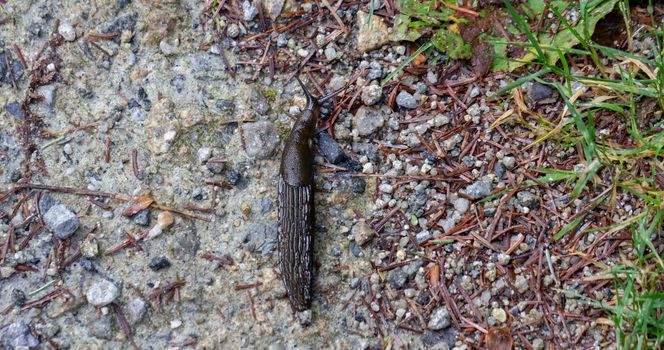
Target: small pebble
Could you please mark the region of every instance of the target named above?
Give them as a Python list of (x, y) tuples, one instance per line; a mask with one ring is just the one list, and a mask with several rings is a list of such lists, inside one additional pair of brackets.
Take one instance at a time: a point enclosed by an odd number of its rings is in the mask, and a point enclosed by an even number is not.
[(374, 236), (375, 232), (373, 228), (367, 223), (363, 219), (354, 225), (351, 231), (354, 237), (355, 241), (358, 245), (362, 245), (366, 243)]
[(58, 33), (63, 37), (65, 41), (71, 42), (75, 40), (76, 38), (76, 33), (74, 28), (70, 23), (66, 21), (62, 21), (58, 27)]
[(87, 301), (91, 304), (95, 306), (104, 306), (109, 304), (116, 300), (120, 296), (120, 291), (116, 285), (112, 282), (108, 280), (104, 279), (99, 279), (90, 286), (86, 292)]
[(412, 94), (404, 90), (400, 91), (396, 98), (396, 103), (400, 106), (405, 108), (412, 109), (417, 108), (418, 104), (418, 103)]
[(170, 261), (164, 256), (158, 256), (160, 257), (155, 257), (151, 259), (148, 266), (154, 271), (157, 271), (166, 268), (170, 267), (171, 265)]
[(427, 324), (427, 328), (435, 331), (443, 329), (449, 327), (451, 323), (450, 314), (446, 307), (441, 307), (434, 310), (431, 315)]

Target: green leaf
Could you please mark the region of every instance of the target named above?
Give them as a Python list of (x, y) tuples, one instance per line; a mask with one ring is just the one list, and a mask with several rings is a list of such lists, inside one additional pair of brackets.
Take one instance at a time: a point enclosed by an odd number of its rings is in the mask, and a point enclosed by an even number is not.
[(420, 38), (421, 34), (417, 30), (413, 28), (413, 24), (409, 16), (402, 14), (400, 14), (395, 17), (393, 27), (393, 31), (390, 35), (390, 40), (398, 42), (399, 41), (414, 41)]
[(452, 32), (447, 29), (441, 29), (435, 33), (431, 40), (434, 47), (451, 58), (454, 59), (467, 59), (472, 57), (472, 49), (471, 45), (465, 43), (459, 34)]
[[(511, 5), (507, 5), (521, 33), (525, 34), (528, 39), (528, 46), (530, 50), (522, 57), (514, 59), (508, 59), (505, 54), (508, 43), (504, 36), (495, 40), (497, 56), (492, 67), (494, 71), (506, 70), (511, 71), (535, 59), (549, 65), (554, 65), (559, 58), (557, 50), (565, 51), (582, 42), (578, 39), (588, 40), (590, 38), (580, 36), (579, 32), (589, 36), (593, 34), (597, 22), (613, 10), (618, 0), (598, 0), (586, 5), (584, 9), (584, 14), (575, 25), (567, 26), (563, 24), (558, 25), (561, 29), (551, 35), (546, 28), (539, 33), (533, 33), (525, 18), (516, 11)], [(531, 0), (527, 1), (530, 11), (525, 12), (539, 16), (542, 12), (541, 0)], [(562, 1), (553, 1), (548, 5), (559, 13), (564, 12), (566, 4)], [(514, 27), (508, 26), (506, 31), (511, 32)], [(567, 2), (568, 4), (577, 2)]]

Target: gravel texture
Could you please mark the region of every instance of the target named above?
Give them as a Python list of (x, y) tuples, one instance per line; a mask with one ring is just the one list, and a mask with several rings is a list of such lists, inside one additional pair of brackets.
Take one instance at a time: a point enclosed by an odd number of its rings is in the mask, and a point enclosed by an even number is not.
[[(613, 329), (603, 324), (591, 324), (583, 317), (600, 315), (599, 311), (571, 297), (585, 288), (579, 281), (596, 271), (578, 253), (553, 248), (552, 233), (563, 222), (544, 212), (557, 207), (566, 221), (590, 200), (585, 195), (570, 202), (558, 189), (526, 188), (503, 197), (484, 199), (534, 176), (527, 171), (548, 166), (539, 155), (547, 153), (552, 161), (563, 163), (577, 152), (547, 143), (527, 152), (519, 151), (536, 136), (511, 124), (498, 131), (490, 126), (508, 108), (488, 103), (486, 97), (511, 81), (475, 79), (467, 66), (454, 64), (437, 54), (437, 68), (418, 76), (407, 74), (382, 87), (381, 80), (413, 52), (392, 41), (384, 2), (374, 1), (377, 13), (370, 18), (365, 5), (342, 6), (335, 13), (349, 30), (347, 37), (324, 4), (277, 0), (228, 2), (221, 14), (195, 0), (9, 1), (0, 14), (12, 19), (0, 25), (0, 190), (16, 189), (0, 202), (0, 243), (13, 234), (15, 244), (0, 263), (0, 335), (0, 344), (6, 349), (47, 349), (51, 340), (62, 349), (132, 349), (194, 348), (199, 349), (467, 349), (484, 347), (485, 330), (506, 326), (536, 350), (551, 344), (603, 349), (613, 338)], [(315, 291), (311, 311), (293, 314), (278, 272), (276, 188), (281, 149), (294, 120), (306, 106), (303, 91), (290, 75), (305, 60), (302, 76), (316, 96), (350, 85), (346, 92), (322, 106), (316, 145)], [(527, 103), (561, 108), (563, 103), (549, 86), (533, 84)], [(42, 78), (27, 111), (21, 107), (35, 73)], [(262, 35), (273, 22), (300, 24), (291, 31)], [(613, 290), (610, 285), (594, 288), (592, 297), (611, 301)], [(22, 129), (28, 122), (34, 132), (26, 148)], [(592, 246), (595, 234), (579, 238), (580, 249)], [(32, 71), (24, 68), (13, 45), (19, 47)], [(504, 138), (513, 129), (520, 131), (518, 140)], [(543, 313), (543, 299), (557, 312)], [(627, 217), (624, 205), (612, 215)], [(459, 91), (453, 99), (446, 91), (451, 86)], [(25, 204), (11, 216), (17, 202)], [(270, 57), (278, 58), (270, 70)], [(625, 194), (623, 204), (634, 200)]]

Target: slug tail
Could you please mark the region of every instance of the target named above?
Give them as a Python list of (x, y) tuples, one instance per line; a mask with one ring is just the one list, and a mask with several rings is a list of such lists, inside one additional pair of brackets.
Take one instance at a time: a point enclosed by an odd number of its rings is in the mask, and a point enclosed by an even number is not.
[(291, 186), (280, 178), (279, 185), (279, 227), (278, 242), (279, 262), (283, 280), (291, 305), (297, 311), (302, 311), (308, 309), (311, 301), (313, 276), (313, 225), (314, 221), (313, 192), (313, 186), (309, 185), (303, 186)]

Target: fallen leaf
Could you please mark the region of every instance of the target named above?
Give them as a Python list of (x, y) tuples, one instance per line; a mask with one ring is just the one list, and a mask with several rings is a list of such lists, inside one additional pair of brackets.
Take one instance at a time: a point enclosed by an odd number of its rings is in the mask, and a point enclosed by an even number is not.
[(513, 346), (512, 336), (508, 328), (500, 328), (490, 327), (487, 335), (485, 339), (485, 348), (493, 350), (511, 350)]
[(154, 202), (154, 198), (148, 195), (137, 196), (133, 197), (127, 204), (127, 206), (123, 209), (122, 214), (124, 216), (129, 217), (149, 207)]

